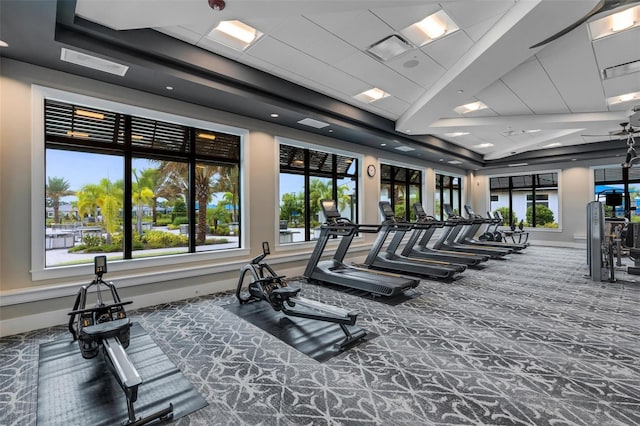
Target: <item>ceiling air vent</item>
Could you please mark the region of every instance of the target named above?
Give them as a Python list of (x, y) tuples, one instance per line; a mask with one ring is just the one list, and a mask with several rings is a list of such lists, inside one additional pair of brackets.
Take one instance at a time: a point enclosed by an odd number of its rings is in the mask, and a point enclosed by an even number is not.
[(298, 123), (304, 125), (312, 127), (319, 129), (329, 126), (330, 124), (328, 123), (313, 119), (309, 118), (305, 118), (305, 119), (298, 121)]
[(125, 75), (129, 68), (129, 67), (121, 64), (76, 51), (65, 48), (61, 48), (61, 55), (60, 59), (63, 61), (105, 72), (121, 76)]

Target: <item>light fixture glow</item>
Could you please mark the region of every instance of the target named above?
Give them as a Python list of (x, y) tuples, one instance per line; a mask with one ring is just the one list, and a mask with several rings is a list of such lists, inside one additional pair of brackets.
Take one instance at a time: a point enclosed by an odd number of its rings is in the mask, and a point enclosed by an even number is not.
[(448, 137), (457, 137), (467, 135), (470, 133), (468, 132), (452, 132), (448, 133), (443, 134)]
[(8, 47), (8, 43), (2, 40), (0, 40), (0, 47)]
[(438, 19), (438, 18), (435, 14), (427, 17), (417, 23), (416, 22), (417, 27), (425, 33), (429, 38), (434, 39), (439, 37), (443, 35), (446, 31), (446, 25)]
[(612, 97), (607, 98), (607, 101), (608, 105), (612, 105), (636, 100), (640, 98), (640, 92), (631, 92), (633, 93), (628, 93)]
[(634, 12), (633, 8), (630, 8), (615, 14), (611, 15), (611, 31), (615, 32), (623, 30), (633, 26), (634, 22)]
[(273, 118), (278, 118), (279, 116), (279, 114), (275, 113), (273, 113), (269, 115)]
[(367, 90), (354, 96), (354, 98), (363, 102), (369, 103), (374, 102), (389, 96), (389, 94), (378, 88), (374, 88)]
[(142, 140), (145, 138), (141, 135), (137, 135), (133, 134), (131, 137), (131, 139), (136, 140)]
[(474, 102), (459, 106), (455, 108), (454, 107), (454, 111), (460, 114), (465, 114), (471, 112), (480, 110), (488, 108), (483, 102), (479, 101), (475, 102)]
[(454, 165), (462, 164), (462, 161), (458, 160), (451, 160), (446, 163)]
[(75, 112), (76, 115), (92, 118), (99, 119), (101, 120), (104, 119), (104, 114), (78, 109), (76, 109)]
[(252, 43), (257, 37), (257, 33), (256, 29), (250, 26), (245, 24), (240, 21), (235, 20), (233, 21), (221, 21), (215, 29), (243, 42), (243, 43), (248, 44)]
[(491, 143), (481, 143), (483, 144), (474, 145), (473, 148), (477, 148), (478, 149), (492, 147), (495, 145)]
[(559, 142), (553, 142), (555, 143), (551, 143), (543, 146), (543, 148), (548, 148), (560, 146), (563, 145)]
[(197, 136), (198, 137), (202, 139), (213, 140), (217, 139), (216, 138), (216, 136), (211, 134), (205, 133), (198, 133)]
[(166, 89), (171, 91), (171, 90), (175, 89), (171, 86), (166, 86)]
[(514, 164), (509, 164), (508, 167), (514, 167), (525, 166), (529, 164), (527, 163), (516, 163)]

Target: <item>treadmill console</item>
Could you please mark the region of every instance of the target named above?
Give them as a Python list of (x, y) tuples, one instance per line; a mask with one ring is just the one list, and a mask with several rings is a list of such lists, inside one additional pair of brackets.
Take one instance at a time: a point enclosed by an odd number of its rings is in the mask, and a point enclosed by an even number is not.
[(335, 201), (333, 200), (323, 199), (325, 200), (321, 200), (321, 205), (325, 216), (327, 221), (334, 220), (340, 218), (340, 214), (337, 208)]
[(386, 201), (380, 201), (379, 204), (381, 211), (384, 216), (385, 220), (393, 219), (395, 215), (395, 214), (391, 206), (390, 202)]
[(423, 207), (419, 202), (413, 204), (414, 211), (417, 217), (420, 219), (426, 218), (426, 213)]

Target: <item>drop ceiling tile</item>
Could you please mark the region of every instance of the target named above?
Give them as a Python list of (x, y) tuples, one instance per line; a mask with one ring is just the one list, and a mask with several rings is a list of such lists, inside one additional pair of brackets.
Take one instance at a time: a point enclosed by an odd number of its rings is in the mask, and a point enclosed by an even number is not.
[(489, 18), (470, 26), (464, 27), (464, 31), (469, 37), (472, 41), (477, 42), (492, 28), (496, 25), (496, 23), (500, 20), (501, 16), (495, 16), (490, 18)]
[[(640, 92), (640, 72), (635, 72), (637, 73), (630, 74), (610, 79), (604, 80), (603, 85), (606, 98), (620, 95), (628, 93)], [(640, 103), (637, 99), (635, 103), (631, 102), (634, 106)]]
[(423, 87), (429, 87), (433, 84), (444, 74), (446, 70), (428, 56), (418, 49), (412, 51), (386, 62), (388, 66), (417, 84)]
[(311, 80), (317, 82), (327, 87), (332, 89), (332, 94), (334, 95), (339, 93), (346, 98), (348, 98), (350, 103), (355, 101), (352, 97), (355, 94), (360, 93), (371, 88), (371, 85), (342, 71), (329, 65), (321, 67), (318, 67), (310, 71), (306, 76)]
[(355, 48), (310, 20), (303, 17), (296, 17), (288, 20), (287, 25), (283, 25), (272, 29), (270, 36), (280, 41), (324, 62), (333, 63), (342, 59), (356, 52)]
[(640, 26), (600, 39), (593, 41), (593, 47), (597, 61), (600, 70), (613, 66), (623, 64), (632, 60), (636, 60), (640, 59)]
[(409, 108), (410, 104), (395, 97), (390, 96), (371, 103), (370, 102), (369, 107), (376, 109), (378, 109), (382, 112), (384, 112), (386, 117), (394, 120), (396, 119)]
[(450, 69), (473, 45), (473, 42), (464, 31), (457, 31), (439, 40), (437, 40), (424, 46), (421, 50), (428, 55), (441, 66), (446, 69)]
[(195, 31), (190, 28), (182, 26), (170, 26), (168, 27), (160, 27), (154, 28), (154, 30), (175, 38), (186, 42), (192, 44), (196, 44), (203, 35)]
[(461, 28), (467, 28), (487, 20), (491, 18), (495, 19), (501, 16), (515, 4), (515, 0), (490, 0), (476, 1), (461, 0), (457, 1), (443, 2), (443, 8), (456, 23)]
[(345, 71), (353, 76), (387, 92), (388, 93), (410, 103), (414, 102), (422, 91), (421, 87), (398, 73), (389, 67), (381, 63), (362, 52), (358, 52), (337, 63), (336, 67)]
[(394, 33), (393, 29), (369, 11), (364, 11), (337, 13), (317, 14), (305, 16), (310, 20), (355, 47), (362, 50), (369, 48), (372, 45)]
[(572, 113), (603, 111), (607, 109), (603, 101), (602, 81), (597, 66), (589, 38), (587, 27), (584, 25), (565, 35), (538, 52), (537, 56), (542, 66), (551, 79)]
[(502, 77), (503, 82), (514, 92), (519, 99), (523, 102), (536, 114), (540, 114), (563, 113), (570, 112), (563, 100), (546, 73), (540, 64), (537, 60), (529, 60), (516, 68)]
[(488, 87), (484, 89), (476, 95), (476, 98), (480, 100), (499, 115), (522, 115), (531, 114), (531, 111), (500, 79)]

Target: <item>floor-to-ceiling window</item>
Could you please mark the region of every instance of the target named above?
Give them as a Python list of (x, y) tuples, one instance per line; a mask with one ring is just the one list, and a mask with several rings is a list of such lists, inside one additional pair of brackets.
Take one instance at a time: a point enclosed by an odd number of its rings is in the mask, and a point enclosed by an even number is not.
[(386, 164), (381, 164), (381, 201), (390, 201), (396, 217), (412, 221), (416, 218), (412, 205), (417, 202), (422, 202), (421, 196), (422, 180), (422, 172), (418, 170)]
[(462, 199), (462, 177), (436, 173), (436, 190), (434, 194), (434, 216), (440, 220), (446, 219), (446, 215), (444, 212), (443, 205), (448, 204), (452, 207), (453, 211), (456, 215), (459, 215), (461, 211)]
[(290, 145), (280, 144), (280, 165), (279, 202), (280, 208), (279, 219), (280, 243), (284, 244), (300, 241), (308, 241), (317, 239), (320, 225), (324, 222), (320, 201), (324, 199), (334, 199), (342, 216), (357, 223), (357, 193), (358, 161), (354, 156), (328, 152)]
[(110, 259), (127, 259), (239, 247), (241, 227), (239, 222), (240, 202), (240, 136), (133, 115), (51, 100), (45, 100), (45, 207), (46, 221), (45, 244), (45, 267), (89, 263), (96, 253), (106, 253)]
[(490, 206), (491, 212), (500, 211), (505, 221), (505, 225), (523, 222), (524, 226), (532, 227), (557, 228), (559, 217), (558, 172), (490, 177)]
[[(621, 203), (614, 205), (605, 205), (606, 216), (628, 217), (632, 222), (640, 222), (640, 167), (623, 168), (618, 166), (607, 168), (599, 168), (594, 170), (594, 199), (606, 203), (608, 195), (616, 194), (621, 196)], [(609, 197), (614, 200), (619, 199), (619, 197)]]

